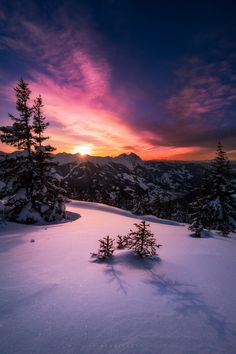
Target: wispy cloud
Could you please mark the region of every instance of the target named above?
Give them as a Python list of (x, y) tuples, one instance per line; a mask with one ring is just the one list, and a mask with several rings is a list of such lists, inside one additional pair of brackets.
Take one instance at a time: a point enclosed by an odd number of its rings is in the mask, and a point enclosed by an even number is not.
[[(161, 88), (149, 90), (148, 86), (138, 86), (135, 82), (127, 84), (120, 82), (113, 85), (113, 68), (108, 59), (107, 51), (99, 34), (81, 19), (79, 25), (70, 20), (62, 11), (53, 23), (29, 19), (21, 13), (10, 18), (0, 11), (0, 20), (6, 25), (0, 40), (0, 48), (10, 52), (24, 60), (27, 65), (27, 79), (34, 95), (42, 94), (45, 106), (45, 112), (51, 123), (50, 130), (53, 141), (59, 150), (72, 151), (75, 145), (88, 144), (93, 148), (93, 153), (101, 155), (108, 154), (114, 155), (126, 151), (134, 151), (146, 158), (196, 158), (196, 156), (207, 157), (216, 141), (222, 136), (227, 137), (228, 146), (234, 151), (235, 146), (234, 139), (236, 130), (235, 118), (232, 114), (226, 119), (226, 115), (236, 101), (235, 76), (228, 61), (207, 62), (196, 57), (184, 60), (176, 70), (172, 93), (167, 96), (160, 95)], [(0, 89), (0, 93), (14, 102), (13, 91), (9, 91), (4, 84)], [(8, 83), (9, 88), (15, 86), (15, 80)], [(23, 75), (19, 67), (19, 77)]]
[[(228, 150), (235, 148), (236, 125), (236, 115), (235, 110), (236, 96), (235, 73), (231, 66), (229, 61), (224, 60), (208, 62), (195, 56), (194, 58), (186, 58), (178, 63), (178, 67), (175, 72), (175, 76), (172, 81), (171, 94), (164, 98), (157, 95), (156, 101), (152, 99), (148, 112), (143, 111), (137, 112), (135, 121), (130, 120), (130, 124), (138, 130), (146, 133), (145, 139), (159, 155), (161, 148), (164, 152), (166, 145), (167, 149), (166, 156), (176, 158), (187, 156), (196, 158), (197, 155), (202, 158), (204, 156), (209, 158), (209, 152), (214, 151), (215, 145), (218, 140), (222, 140)], [(135, 116), (134, 110), (131, 115)]]
[(180, 86), (176, 93), (167, 100), (167, 108), (171, 114), (181, 120), (195, 118), (200, 119), (204, 118), (204, 114), (210, 113), (215, 115), (215, 117), (219, 118), (223, 117), (226, 111), (236, 100), (236, 88), (228, 63), (225, 61), (207, 64), (201, 61), (197, 58), (193, 58), (188, 62), (186, 67), (178, 70), (177, 72), (177, 76), (180, 83)]
[[(35, 69), (43, 71), (52, 77), (55, 81), (64, 85), (69, 84), (85, 95), (90, 99), (94, 99), (106, 95), (109, 89), (110, 67), (108, 63), (96, 46), (92, 45), (88, 29), (81, 29), (80, 31), (67, 23), (66, 29), (61, 23), (63, 30), (58, 31), (48, 25), (33, 23), (24, 19), (17, 19), (20, 23), (20, 32), (17, 31), (17, 24), (11, 23), (9, 33), (1, 39), (1, 44), (27, 57), (29, 61), (33, 62)], [(34, 71), (31, 73), (34, 79)]]
[[(122, 152), (122, 147), (132, 141), (140, 147), (145, 148), (145, 141), (135, 133), (125, 124), (117, 113), (115, 107), (119, 108), (120, 102), (113, 97), (110, 88), (110, 82), (111, 68), (100, 48), (97, 48), (95, 34), (92, 41), (90, 30), (86, 29), (77, 30), (70, 24), (60, 33), (49, 27), (27, 21), (23, 18), (21, 22), (21, 31), (17, 36), (15, 30), (15, 23), (10, 29), (10, 33), (1, 40), (2, 44), (22, 55), (27, 55), (27, 59), (34, 63), (30, 68), (29, 72), (31, 79), (29, 80), (31, 89), (34, 96), (41, 93), (43, 97), (45, 106), (44, 108), (46, 116), (50, 119), (51, 123), (50, 129), (53, 140), (60, 150), (72, 151), (76, 144), (90, 144), (93, 148), (93, 153), (101, 154), (108, 153), (113, 155)], [(12, 100), (12, 91), (7, 91), (8, 97)], [(10, 34), (14, 32), (14, 38)]]

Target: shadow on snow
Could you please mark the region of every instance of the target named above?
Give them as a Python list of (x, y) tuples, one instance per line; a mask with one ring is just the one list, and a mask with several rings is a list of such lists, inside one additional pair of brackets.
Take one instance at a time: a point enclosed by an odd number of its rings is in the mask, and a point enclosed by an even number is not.
[(115, 257), (105, 261), (101, 262), (101, 264), (105, 265), (104, 274), (108, 278), (108, 282), (116, 284), (117, 288), (116, 290), (123, 293), (124, 295), (128, 295), (129, 284), (124, 279), (124, 273), (117, 269), (117, 265), (144, 271), (148, 277), (144, 282), (154, 287), (154, 294), (158, 296), (166, 296), (168, 299), (175, 312), (183, 316), (200, 315), (212, 329), (223, 339), (229, 334), (236, 336), (236, 331), (233, 330), (234, 326), (228, 322), (226, 320), (218, 311), (216, 307), (212, 306), (208, 302), (204, 300), (203, 295), (195, 290), (195, 286), (191, 284), (186, 284), (182, 282), (168, 278), (165, 274), (158, 274), (158, 269), (155, 268), (161, 264), (161, 260), (159, 257), (147, 258), (142, 258), (131, 252), (125, 252), (119, 254)]

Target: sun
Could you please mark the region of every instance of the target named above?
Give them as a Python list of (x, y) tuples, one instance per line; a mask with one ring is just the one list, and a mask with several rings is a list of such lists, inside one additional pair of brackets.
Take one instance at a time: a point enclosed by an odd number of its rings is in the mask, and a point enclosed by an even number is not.
[(82, 155), (86, 155), (90, 154), (92, 150), (91, 147), (82, 145), (80, 146), (76, 146), (73, 150), (74, 153), (78, 153)]

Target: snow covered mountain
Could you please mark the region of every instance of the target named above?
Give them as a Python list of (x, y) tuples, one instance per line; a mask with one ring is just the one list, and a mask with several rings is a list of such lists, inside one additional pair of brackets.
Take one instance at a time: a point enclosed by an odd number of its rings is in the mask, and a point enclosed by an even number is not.
[[(155, 215), (159, 217), (172, 219), (184, 222), (189, 222), (189, 204), (195, 199), (196, 191), (200, 184), (204, 175), (207, 173), (209, 166), (208, 162), (165, 161), (145, 161), (135, 154), (122, 154), (116, 157), (110, 157), (82, 156), (78, 154), (59, 153), (54, 155), (54, 159), (57, 164), (57, 172), (63, 179), (67, 191), (68, 197), (80, 200), (103, 203), (131, 211), (138, 214), (143, 214), (147, 213)], [(236, 181), (236, 162), (231, 162), (234, 169), (234, 175)], [(4, 157), (4, 153), (0, 154), (0, 159)]]
[[(77, 199), (97, 202), (101, 202), (133, 211), (139, 213), (152, 213), (157, 214), (157, 208), (161, 204), (163, 211), (167, 202), (177, 200), (180, 202), (181, 198), (193, 193), (199, 185), (208, 167), (206, 163), (158, 161), (143, 161), (135, 154), (123, 154), (116, 157), (105, 157), (83, 156), (62, 153), (55, 156), (55, 160), (58, 164), (58, 173), (63, 176), (69, 192), (69, 196)], [(170, 216), (165, 214), (161, 216), (168, 217)]]
[(78, 153), (76, 154), (60, 153), (55, 155), (55, 161), (60, 165), (66, 164), (69, 163), (78, 162), (76, 163), (90, 162), (96, 165), (104, 166), (105, 165), (114, 163), (123, 165), (132, 170), (133, 169), (139, 164), (143, 162), (140, 157), (133, 153), (127, 154), (124, 153), (116, 157), (111, 157), (109, 156), (105, 157), (93, 156), (87, 155), (83, 156)]

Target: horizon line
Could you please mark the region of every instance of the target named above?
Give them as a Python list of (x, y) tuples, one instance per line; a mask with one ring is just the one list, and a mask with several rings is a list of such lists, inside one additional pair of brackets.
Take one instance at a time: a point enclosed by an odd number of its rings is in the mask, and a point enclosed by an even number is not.
[[(209, 159), (190, 159), (192, 160), (176, 159), (159, 158), (145, 159), (141, 158), (137, 153), (131, 152), (126, 153), (126, 152), (116, 155), (100, 155), (82, 154), (78, 153), (80, 152), (75, 153), (63, 151), (59, 151), (61, 152), (53, 152), (52, 155), (64, 154), (69, 155), (75, 156), (78, 155), (82, 158), (88, 157), (97, 158), (117, 158), (123, 155), (130, 156), (128, 155), (133, 155), (137, 156), (140, 160), (145, 161), (170, 162), (188, 162), (186, 163), (195, 162), (209, 162), (213, 160), (215, 158)], [(6, 154), (10, 154), (14, 153), (18, 151), (23, 151), (21, 150), (15, 150), (11, 152), (8, 152), (0, 150), (0, 155), (1, 153)], [(235, 161), (236, 163), (236, 159), (234, 159), (228, 158), (229, 161)]]

